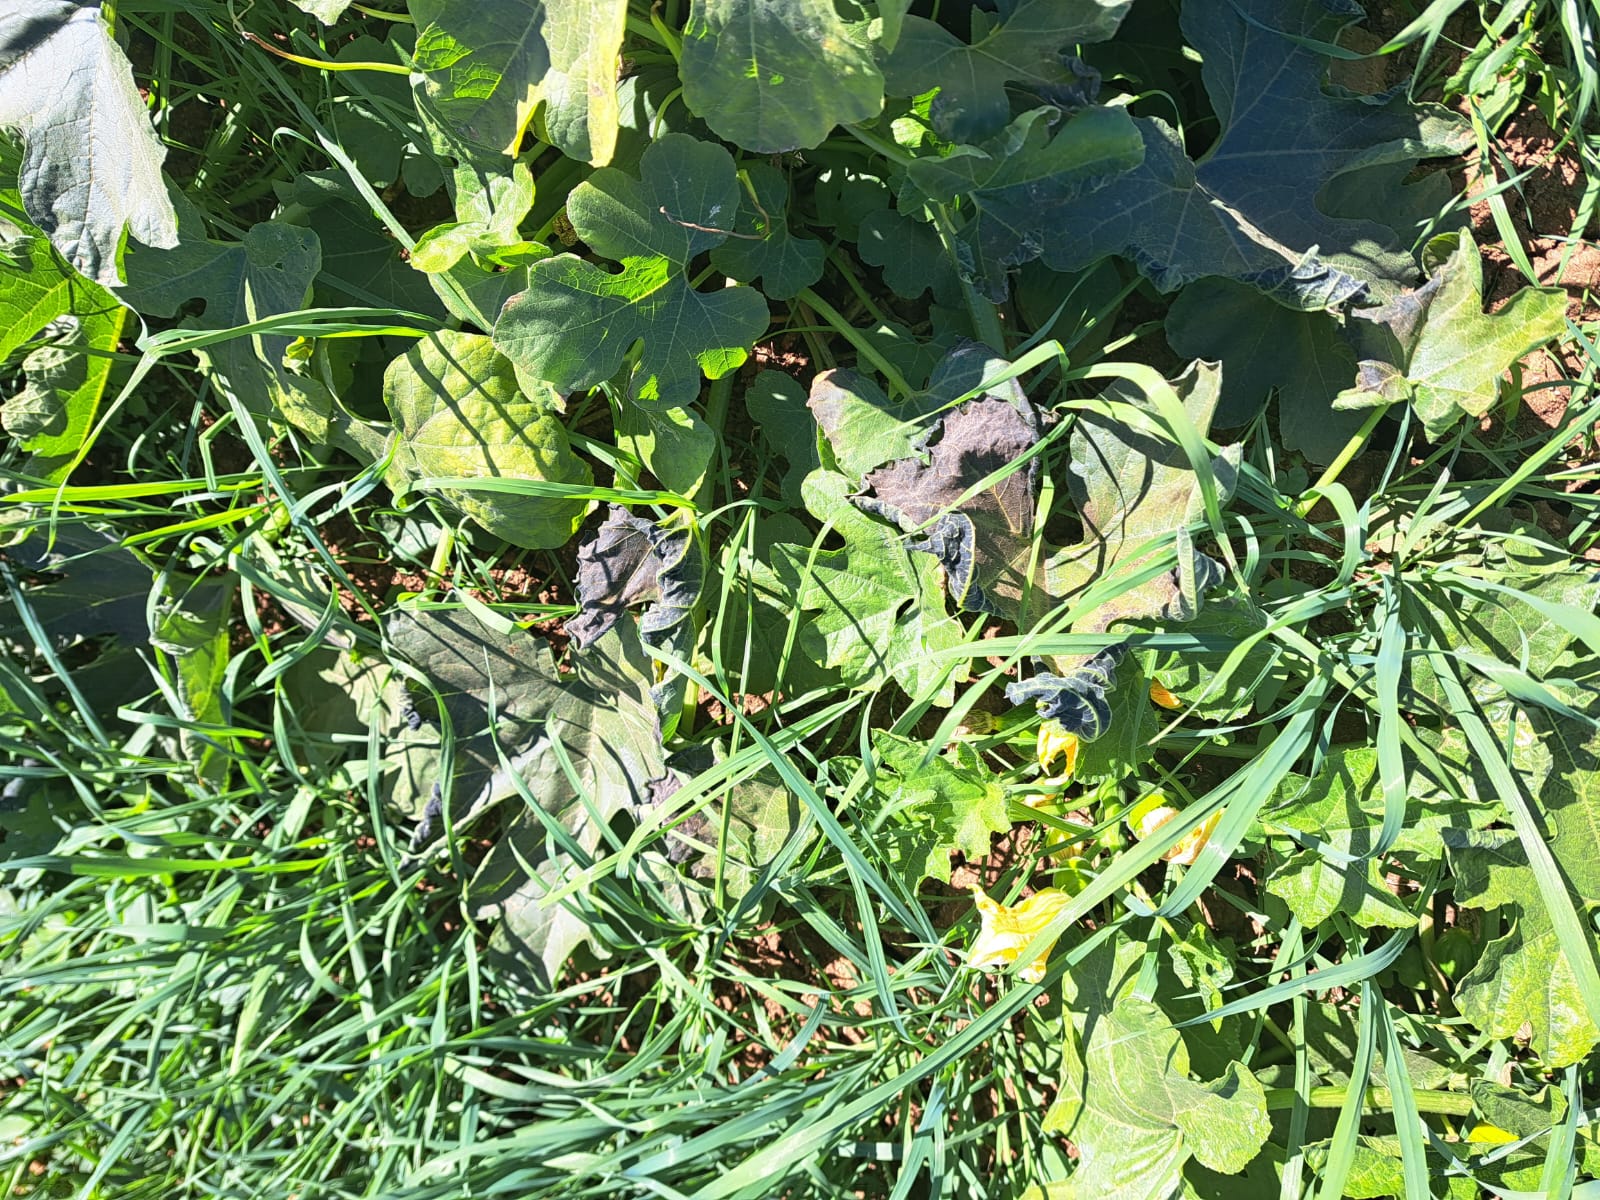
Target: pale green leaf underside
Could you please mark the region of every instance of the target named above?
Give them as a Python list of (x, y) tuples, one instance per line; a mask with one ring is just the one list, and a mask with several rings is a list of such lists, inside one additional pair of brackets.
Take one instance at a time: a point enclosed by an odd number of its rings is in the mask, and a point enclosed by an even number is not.
[(122, 282), (116, 256), (124, 231), (149, 246), (168, 249), (178, 243), (177, 219), (160, 175), (165, 150), (155, 134), (127, 60), (100, 20), (99, 2), (82, 4), (61, 0), (12, 0), (0, 16), (0, 126), (18, 129), (26, 146), (18, 182), (28, 216), (82, 274), (106, 287)]
[(1240, 1172), (1262, 1148), (1271, 1129), (1262, 1087), (1247, 1068), (1234, 1062), (1223, 1077), (1206, 1084), (1189, 1079), (1189, 1056), (1176, 1029), (1161, 1009), (1143, 1000), (1122, 998), (1095, 1022), (1084, 1057), (1084, 1103), (1070, 1134), (1082, 1156), (1062, 1195), (1079, 1200), (1163, 1200), (1183, 1194), (1182, 1167), (1191, 1157), (1213, 1170), (1229, 1174)]

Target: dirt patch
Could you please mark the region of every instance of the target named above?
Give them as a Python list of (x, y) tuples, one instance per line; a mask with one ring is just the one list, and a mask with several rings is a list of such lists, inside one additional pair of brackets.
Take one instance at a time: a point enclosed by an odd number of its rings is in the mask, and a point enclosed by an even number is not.
[[(1558, 149), (1560, 139), (1535, 107), (1527, 104), (1505, 125), (1487, 173), (1475, 154), (1465, 165), (1469, 196), (1482, 196), (1498, 178), (1520, 177), (1515, 189), (1502, 194), (1514, 237), (1522, 246), (1539, 286), (1560, 287), (1567, 293), (1567, 317), (1580, 324), (1600, 320), (1596, 294), (1600, 289), (1600, 246), (1587, 237), (1595, 231), (1575, 228), (1585, 180), (1580, 161), (1568, 148)], [(1534, 436), (1561, 425), (1571, 398), (1568, 382), (1582, 371), (1585, 361), (1577, 350), (1559, 345), (1530, 354), (1520, 365), (1521, 410), (1513, 427), (1517, 435)], [(1486, 300), (1491, 312), (1500, 308), (1529, 282), (1506, 246), (1489, 198), (1480, 198), (1470, 208), (1473, 233), (1483, 250)]]
[[(1600, 312), (1586, 292), (1600, 286), (1600, 247), (1592, 241), (1571, 242), (1592, 232), (1575, 228), (1584, 181), (1581, 163), (1569, 149), (1556, 150), (1560, 139), (1536, 108), (1528, 104), (1509, 121), (1497, 142), (1498, 157), (1489, 164), (1501, 178), (1508, 166), (1521, 180), (1514, 190), (1503, 194), (1513, 229), (1524, 248), (1540, 285), (1562, 287), (1569, 293), (1569, 315), (1577, 319), (1594, 319)], [(1486, 296), (1492, 308), (1500, 305), (1527, 282), (1504, 245), (1488, 198), (1476, 200), (1470, 210), (1474, 234), (1484, 248)], [(1475, 155), (1468, 160), (1469, 195), (1480, 195), (1492, 185)]]

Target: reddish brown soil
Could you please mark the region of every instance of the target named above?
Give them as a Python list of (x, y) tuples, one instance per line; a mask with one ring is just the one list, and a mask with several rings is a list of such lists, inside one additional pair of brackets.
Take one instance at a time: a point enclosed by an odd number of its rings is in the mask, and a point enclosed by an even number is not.
[[(1559, 139), (1533, 105), (1527, 105), (1512, 118), (1500, 135), (1499, 151), (1518, 175), (1525, 175), (1516, 191), (1504, 194), (1512, 225), (1541, 286), (1561, 287), (1568, 294), (1567, 316), (1580, 324), (1600, 319), (1595, 290), (1600, 289), (1600, 246), (1592, 240), (1596, 230), (1574, 228), (1584, 181), (1580, 162), (1569, 149), (1556, 150)], [(1570, 348), (1555, 347), (1530, 355), (1520, 366), (1524, 408), (1515, 430), (1528, 436), (1560, 425), (1570, 401), (1570, 388), (1561, 384), (1583, 370), (1582, 354)], [(1483, 249), (1486, 299), (1492, 311), (1529, 283), (1506, 249), (1488, 199), (1471, 205), (1473, 231)], [(1466, 168), (1470, 194), (1479, 194), (1492, 184), (1474, 160)]]

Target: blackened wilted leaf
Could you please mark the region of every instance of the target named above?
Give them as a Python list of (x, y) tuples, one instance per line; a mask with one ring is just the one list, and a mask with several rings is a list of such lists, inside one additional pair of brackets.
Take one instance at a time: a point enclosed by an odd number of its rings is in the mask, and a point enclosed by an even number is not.
[(1114, 645), (1096, 654), (1066, 677), (1041, 670), (1028, 678), (1005, 685), (1006, 697), (1013, 705), (1032, 701), (1042, 718), (1058, 722), (1068, 731), (1085, 740), (1093, 741), (1105, 732), (1111, 721), (1111, 708), (1105, 693), (1113, 685), (1117, 666), (1127, 654), (1126, 646)]
[(565, 627), (580, 647), (592, 645), (612, 629), (628, 607), (649, 604), (639, 623), (640, 634), (647, 644), (664, 645), (674, 640), (689, 624), (703, 586), (704, 566), (702, 549), (687, 524), (658, 525), (636, 515), (614, 504), (596, 534), (579, 548), (577, 591), (581, 612)]
[[(910, 456), (870, 472), (862, 482), (871, 495), (856, 502), (862, 507), (895, 522), (908, 532), (924, 532), (911, 546), (936, 554), (945, 566), (952, 594), (961, 608), (998, 613), (1014, 612), (1023, 590), (1017, 565), (1032, 537), (1037, 468), (1033, 458), (985, 487), (983, 481), (1018, 464), (1039, 440), (1037, 416), (1014, 382), (993, 393), (967, 402), (944, 417), (926, 463)], [(985, 365), (997, 365), (984, 355)]]

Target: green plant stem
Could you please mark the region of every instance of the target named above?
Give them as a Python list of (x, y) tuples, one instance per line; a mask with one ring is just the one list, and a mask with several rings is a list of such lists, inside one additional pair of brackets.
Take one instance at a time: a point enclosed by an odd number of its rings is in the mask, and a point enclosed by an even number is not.
[(1311, 488), (1309, 497), (1301, 501), (1296, 508), (1296, 516), (1305, 517), (1321, 497), (1321, 492), (1336, 481), (1348, 465), (1362, 450), (1391, 405), (1385, 404), (1374, 408), (1357, 432), (1350, 439)]
[(844, 131), (873, 152), (880, 155), (901, 166), (905, 166), (915, 161), (913, 157), (907, 154), (896, 144), (854, 126), (843, 126)]
[[(1466, 1093), (1435, 1090), (1416, 1090), (1411, 1093), (1418, 1112), (1457, 1116), (1471, 1115), (1474, 1106), (1472, 1097)], [(1348, 1097), (1348, 1087), (1325, 1086), (1311, 1089), (1306, 1101), (1311, 1108), (1340, 1108)], [(1269, 1110), (1282, 1110), (1292, 1108), (1297, 1100), (1294, 1088), (1265, 1088), (1266, 1105)], [(1363, 1101), (1368, 1108), (1389, 1110), (1394, 1107), (1391, 1089), (1384, 1087), (1368, 1087)]]
[(883, 375), (892, 393), (908, 397), (913, 391), (903, 376), (860, 332), (853, 328), (839, 312), (808, 287), (798, 292), (797, 300), (811, 308), (826, 321), (830, 328), (851, 343), (858, 353)]
[[(705, 409), (705, 422), (712, 431), (720, 431), (725, 428), (735, 373), (730, 372), (711, 382), (707, 395)], [(714, 474), (712, 464), (708, 464), (705, 475), (691, 498), (697, 511), (704, 512), (712, 507), (714, 500)], [(727, 470), (726, 444), (719, 438), (717, 444), (717, 467), (725, 474)]]
[(1006, 353), (1007, 343), (996, 306), (979, 294), (970, 281), (960, 272), (955, 247), (955, 227), (943, 205), (928, 205), (942, 245), (960, 280), (964, 304), (972, 318), (977, 338), (1002, 355)]
[(888, 319), (882, 311), (874, 302), (851, 268), (844, 254), (836, 247), (828, 252), (827, 259), (850, 288), (864, 309), (881, 325), (888, 324)]

